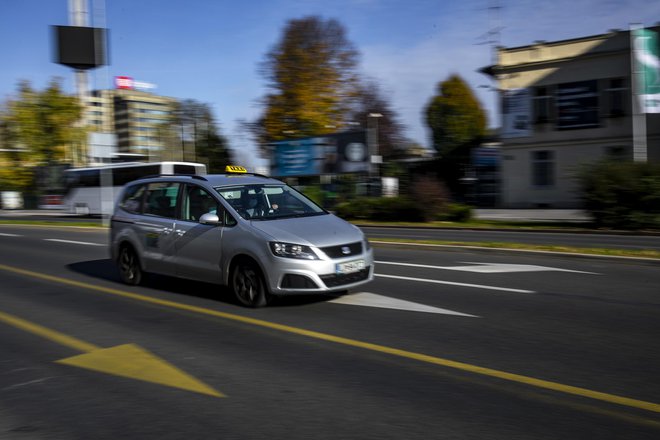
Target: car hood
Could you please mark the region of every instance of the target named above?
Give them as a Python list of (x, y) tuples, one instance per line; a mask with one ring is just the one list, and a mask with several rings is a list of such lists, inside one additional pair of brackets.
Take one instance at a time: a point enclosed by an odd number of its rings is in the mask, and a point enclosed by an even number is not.
[(275, 241), (323, 247), (362, 241), (364, 235), (358, 228), (331, 214), (326, 215), (261, 221), (253, 220), (251, 226), (270, 236)]

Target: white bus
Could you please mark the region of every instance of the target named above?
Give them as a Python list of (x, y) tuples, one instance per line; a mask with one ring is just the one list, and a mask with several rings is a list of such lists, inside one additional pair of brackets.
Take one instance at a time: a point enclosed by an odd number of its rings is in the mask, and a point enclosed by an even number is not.
[(179, 174), (194, 175), (203, 175), (207, 173), (205, 164), (186, 162), (134, 162), (132, 163), (120, 163), (97, 167), (68, 169), (64, 172), (65, 186), (65, 193), (62, 200), (62, 208), (71, 214), (86, 215), (110, 215), (122, 187), (127, 183), (143, 177), (150, 176)]

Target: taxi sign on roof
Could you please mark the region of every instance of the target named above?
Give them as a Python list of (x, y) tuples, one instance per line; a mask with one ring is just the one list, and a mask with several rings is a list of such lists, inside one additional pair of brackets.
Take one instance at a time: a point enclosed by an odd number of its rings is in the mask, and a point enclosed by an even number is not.
[(225, 170), (228, 173), (247, 173), (247, 169), (244, 167), (240, 166), (228, 165)]

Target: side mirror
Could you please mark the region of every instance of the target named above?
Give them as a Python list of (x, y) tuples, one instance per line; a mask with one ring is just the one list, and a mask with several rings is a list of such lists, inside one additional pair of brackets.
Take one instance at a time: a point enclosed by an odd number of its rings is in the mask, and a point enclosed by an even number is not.
[(221, 222), (219, 218), (216, 214), (210, 213), (205, 213), (200, 217), (199, 221), (201, 224), (217, 226), (217, 225), (221, 225)]

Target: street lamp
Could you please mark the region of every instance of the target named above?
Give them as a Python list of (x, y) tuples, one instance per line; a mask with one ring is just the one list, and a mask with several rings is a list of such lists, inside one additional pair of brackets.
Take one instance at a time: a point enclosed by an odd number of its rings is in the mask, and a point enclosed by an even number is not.
[(370, 164), (369, 165), (369, 172), (370, 180), (375, 174), (378, 178), (378, 164), (382, 163), (382, 157), (378, 154), (379, 150), (378, 139), (378, 119), (384, 116), (380, 113), (368, 113), (367, 117), (368, 137), (368, 144)]

